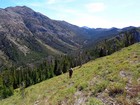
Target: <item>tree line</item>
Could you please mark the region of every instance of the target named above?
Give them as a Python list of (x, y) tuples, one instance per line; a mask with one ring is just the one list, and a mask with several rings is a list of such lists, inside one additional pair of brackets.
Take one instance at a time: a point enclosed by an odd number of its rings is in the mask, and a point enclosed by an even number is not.
[(21, 87), (23, 83), (25, 88), (29, 86), (33, 85), (40, 82), (53, 77), (56, 76), (60, 75), (67, 72), (69, 69), (69, 68), (77, 66), (82, 64), (81, 63), (78, 55), (74, 57), (66, 55), (62, 55), (55, 58), (53, 57), (49, 59), (44, 61), (36, 67), (30, 68), (32, 67), (21, 67), (17, 68), (15, 67), (7, 68), (3, 69), (0, 73), (0, 99), (6, 98), (12, 95), (13, 95), (14, 89), (19, 88)]

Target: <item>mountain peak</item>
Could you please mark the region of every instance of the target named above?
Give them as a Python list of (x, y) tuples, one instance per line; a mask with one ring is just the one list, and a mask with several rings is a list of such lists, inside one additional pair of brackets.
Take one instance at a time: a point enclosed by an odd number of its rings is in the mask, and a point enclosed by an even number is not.
[(16, 6), (14, 7), (8, 7), (4, 9), (30, 9), (30, 10), (32, 9), (26, 6)]
[(8, 7), (4, 9), (7, 11), (12, 11), (19, 14), (24, 15), (29, 15), (35, 13), (32, 9), (26, 6), (17, 6), (15, 7)]
[(81, 28), (90, 29), (92, 28), (86, 27), (88, 26), (84, 26)]

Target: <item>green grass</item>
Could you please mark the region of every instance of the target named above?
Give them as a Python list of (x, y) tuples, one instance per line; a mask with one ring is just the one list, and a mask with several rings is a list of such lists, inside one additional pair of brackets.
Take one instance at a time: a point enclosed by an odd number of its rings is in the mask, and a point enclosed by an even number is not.
[[(23, 98), (19, 89), (15, 89), (14, 95), (6, 99), (4, 99), (0, 101), (0, 105), (32, 105), (36, 103), (39, 105), (56, 105), (60, 104), (68, 105), (75, 104), (75, 102), (79, 99), (85, 98), (85, 100), (87, 100), (82, 102), (88, 105), (102, 105), (103, 103), (100, 98), (96, 98), (99, 96), (99, 93), (103, 95), (102, 97), (110, 97), (115, 100), (123, 104), (127, 101), (125, 88), (131, 77), (131, 84), (136, 85), (139, 83), (137, 81), (139, 77), (140, 79), (140, 45), (139, 43), (123, 49), (109, 56), (103, 57), (89, 62), (85, 64), (80, 68), (78, 67), (74, 68), (74, 73), (72, 78), (70, 80), (68, 77), (68, 73), (58, 76), (29, 87), (25, 89), (25, 97)], [(125, 71), (123, 72), (129, 73), (129, 75), (124, 77), (120, 75), (120, 71)], [(138, 96), (132, 99), (134, 102), (135, 98), (140, 100), (138, 94)], [(131, 103), (131, 99), (129, 100), (130, 102), (128, 103)], [(105, 91), (108, 90), (107, 92)]]
[(100, 99), (92, 98), (91, 98), (87, 101), (90, 101), (86, 104), (89, 105), (103, 105), (102, 101), (98, 100)]

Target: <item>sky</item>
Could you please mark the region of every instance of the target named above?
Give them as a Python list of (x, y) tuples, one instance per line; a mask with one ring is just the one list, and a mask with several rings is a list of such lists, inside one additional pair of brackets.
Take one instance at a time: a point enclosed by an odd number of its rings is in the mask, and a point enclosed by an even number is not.
[(86, 26), (92, 28), (109, 28), (114, 27), (121, 28), (131, 26), (136, 26), (136, 27), (140, 26), (140, 0), (0, 0), (0, 8), (4, 8), (12, 6), (12, 7), (17, 6), (27, 6), (31, 8), (37, 12), (39, 12), (43, 14), (52, 19), (57, 20), (63, 20), (75, 25), (82, 27), (82, 26)]

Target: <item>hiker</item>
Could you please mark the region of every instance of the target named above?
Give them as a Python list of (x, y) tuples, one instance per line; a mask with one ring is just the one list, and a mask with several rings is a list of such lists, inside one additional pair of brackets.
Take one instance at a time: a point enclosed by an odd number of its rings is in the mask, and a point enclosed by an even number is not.
[(71, 78), (73, 73), (73, 69), (71, 67), (69, 70), (69, 78)]

